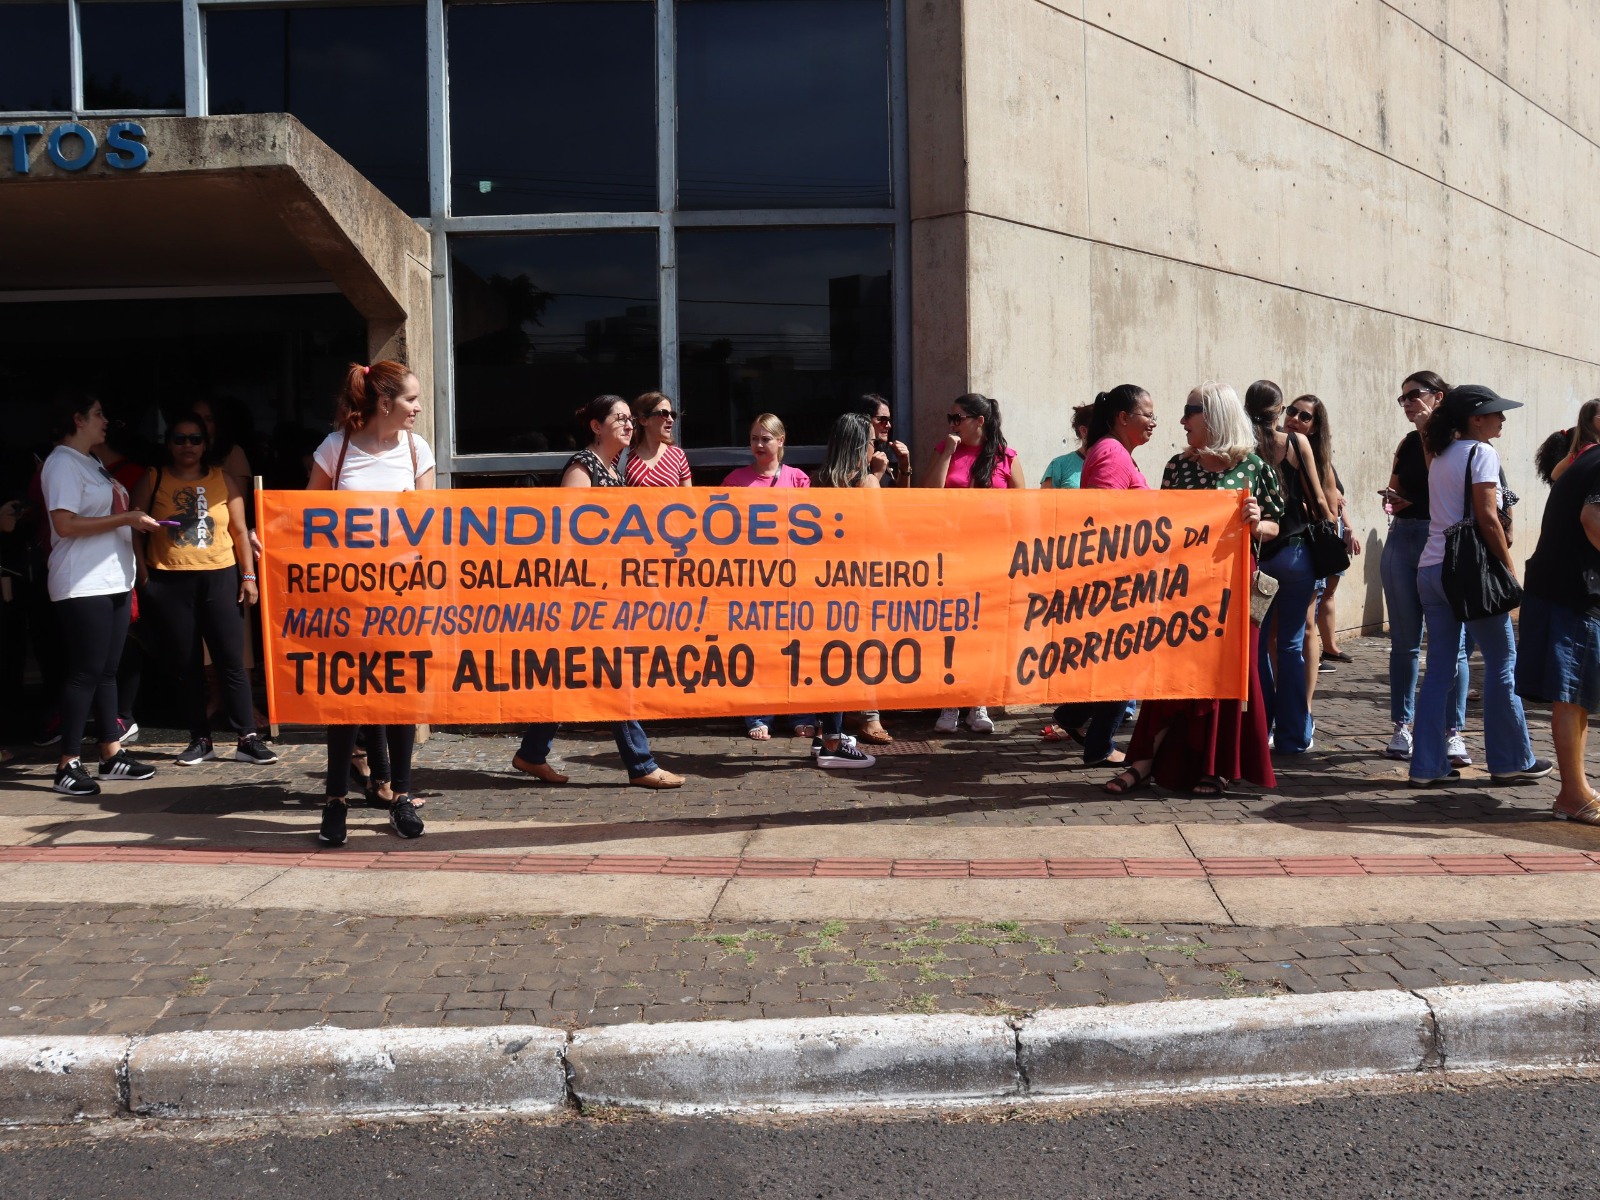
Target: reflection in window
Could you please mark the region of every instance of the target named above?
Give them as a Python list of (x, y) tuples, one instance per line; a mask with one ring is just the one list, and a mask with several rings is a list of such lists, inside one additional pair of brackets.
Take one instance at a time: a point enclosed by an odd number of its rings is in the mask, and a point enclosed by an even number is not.
[(888, 29), (885, 0), (682, 0), (677, 9), (679, 128), (679, 203), (689, 209), (733, 209), (767, 207), (869, 207), (890, 205)]
[(417, 5), (332, 8), (236, 9), (212, 8), (206, 13), (210, 111), (216, 114), (290, 112), (406, 212), (425, 216), (429, 210), (426, 174), (426, 52), (424, 10)]
[(529, 3), (525, 4), (452, 4), (448, 10), (452, 159), (451, 211), (457, 215), (599, 211), (647, 211), (656, 209), (655, 13), (649, 3)]
[(630, 231), (575, 234), (457, 237), (450, 239), (455, 353), (455, 446), (457, 454), (567, 451), (575, 447), (574, 410), (593, 396), (608, 392), (630, 397), (659, 385), (659, 313), (656, 234)]
[(154, 3), (82, 3), (79, 12), (84, 80), (84, 105), (90, 110), (184, 109), (184, 93), (182, 3), (164, 2)]
[(680, 347), (685, 441), (690, 446), (739, 445), (746, 441), (750, 420), (762, 411), (774, 412), (786, 423), (789, 444), (824, 444), (832, 421), (850, 399), (867, 392), (891, 393), (893, 380), (891, 257), (891, 232), (877, 227), (722, 231), (686, 230), (679, 234)]
[(69, 67), (70, 43), (66, 0), (49, 3), (0, 4), (0, 22), (8, 47), (0, 74), (0, 112), (61, 111), (71, 109)]

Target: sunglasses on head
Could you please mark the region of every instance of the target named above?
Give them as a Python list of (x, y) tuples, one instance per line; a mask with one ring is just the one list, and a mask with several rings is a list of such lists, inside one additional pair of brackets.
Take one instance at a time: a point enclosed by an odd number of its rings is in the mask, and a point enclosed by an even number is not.
[(173, 445), (204, 445), (206, 440), (203, 434), (182, 434), (171, 434), (168, 441)]

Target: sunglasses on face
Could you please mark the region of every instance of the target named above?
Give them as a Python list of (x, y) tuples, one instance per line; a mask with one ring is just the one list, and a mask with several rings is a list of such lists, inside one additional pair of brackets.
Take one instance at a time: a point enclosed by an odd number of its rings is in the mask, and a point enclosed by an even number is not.
[(1401, 394), (1397, 399), (1397, 403), (1404, 405), (1434, 393), (1434, 389), (1411, 389)]
[(171, 445), (205, 445), (205, 436), (198, 434), (173, 434), (168, 438)]
[(649, 418), (659, 418), (671, 420), (675, 420), (676, 414), (670, 409), (655, 410), (649, 414)]
[(1287, 418), (1305, 421), (1311, 421), (1314, 417), (1312, 412), (1291, 407), (1287, 409), (1285, 414)]
[(947, 414), (947, 420), (950, 425), (958, 425), (966, 420), (971, 419), (967, 414), (958, 413)]
[(883, 415), (872, 418), (873, 423), (886, 425), (891, 423), (892, 419), (890, 415)]
[(1202, 404), (1185, 404), (1183, 408), (1183, 416), (1186, 417), (1203, 414), (1204, 409)]

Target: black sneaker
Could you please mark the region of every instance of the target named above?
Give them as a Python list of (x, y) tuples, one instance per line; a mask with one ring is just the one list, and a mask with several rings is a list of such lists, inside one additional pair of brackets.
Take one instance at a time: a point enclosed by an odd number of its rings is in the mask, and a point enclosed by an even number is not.
[(199, 738), (194, 740), (181, 752), (177, 755), (175, 761), (177, 765), (196, 765), (202, 762), (215, 759), (216, 753), (212, 740), (205, 738)]
[(830, 769), (855, 769), (868, 768), (875, 765), (876, 758), (858, 749), (853, 739), (849, 740), (841, 739), (837, 748), (831, 750), (824, 746), (816, 760), (818, 767)]
[(330, 800), (325, 802), (318, 838), (321, 843), (330, 846), (343, 846), (347, 840), (347, 822), (348, 806), (344, 800)]
[(233, 756), (235, 761), (245, 762), (257, 765), (269, 765), (278, 762), (278, 756), (264, 744), (257, 733), (252, 732), (239, 739)]
[(424, 823), (408, 794), (398, 793), (389, 807), (389, 823), (394, 832), (399, 836), (406, 839), (413, 839), (421, 837), (425, 830)]
[(88, 796), (100, 794), (101, 789), (79, 759), (74, 758), (67, 765), (57, 768), (54, 778), (53, 790), (59, 793), (76, 796)]
[(140, 781), (152, 778), (156, 773), (155, 768), (144, 762), (134, 759), (124, 750), (120, 750), (114, 757), (100, 761), (98, 772), (101, 779), (124, 779)]

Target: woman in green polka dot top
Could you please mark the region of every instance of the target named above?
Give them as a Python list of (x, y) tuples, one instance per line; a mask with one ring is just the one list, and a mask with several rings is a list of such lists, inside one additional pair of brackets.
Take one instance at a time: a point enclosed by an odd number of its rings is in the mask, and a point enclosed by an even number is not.
[[(1104, 786), (1111, 794), (1126, 794), (1154, 780), (1167, 789), (1187, 790), (1201, 797), (1222, 796), (1228, 783), (1241, 778), (1262, 786), (1275, 786), (1258, 671), (1256, 629), (1251, 628), (1248, 702), (1182, 700), (1144, 701), (1126, 756), (1127, 767)], [(1231, 385), (1206, 381), (1188, 395), (1181, 422), (1189, 445), (1165, 465), (1161, 488), (1249, 490), (1246, 506), (1253, 546), (1275, 537), (1285, 506), (1278, 472), (1255, 453), (1255, 435), (1243, 405)]]

